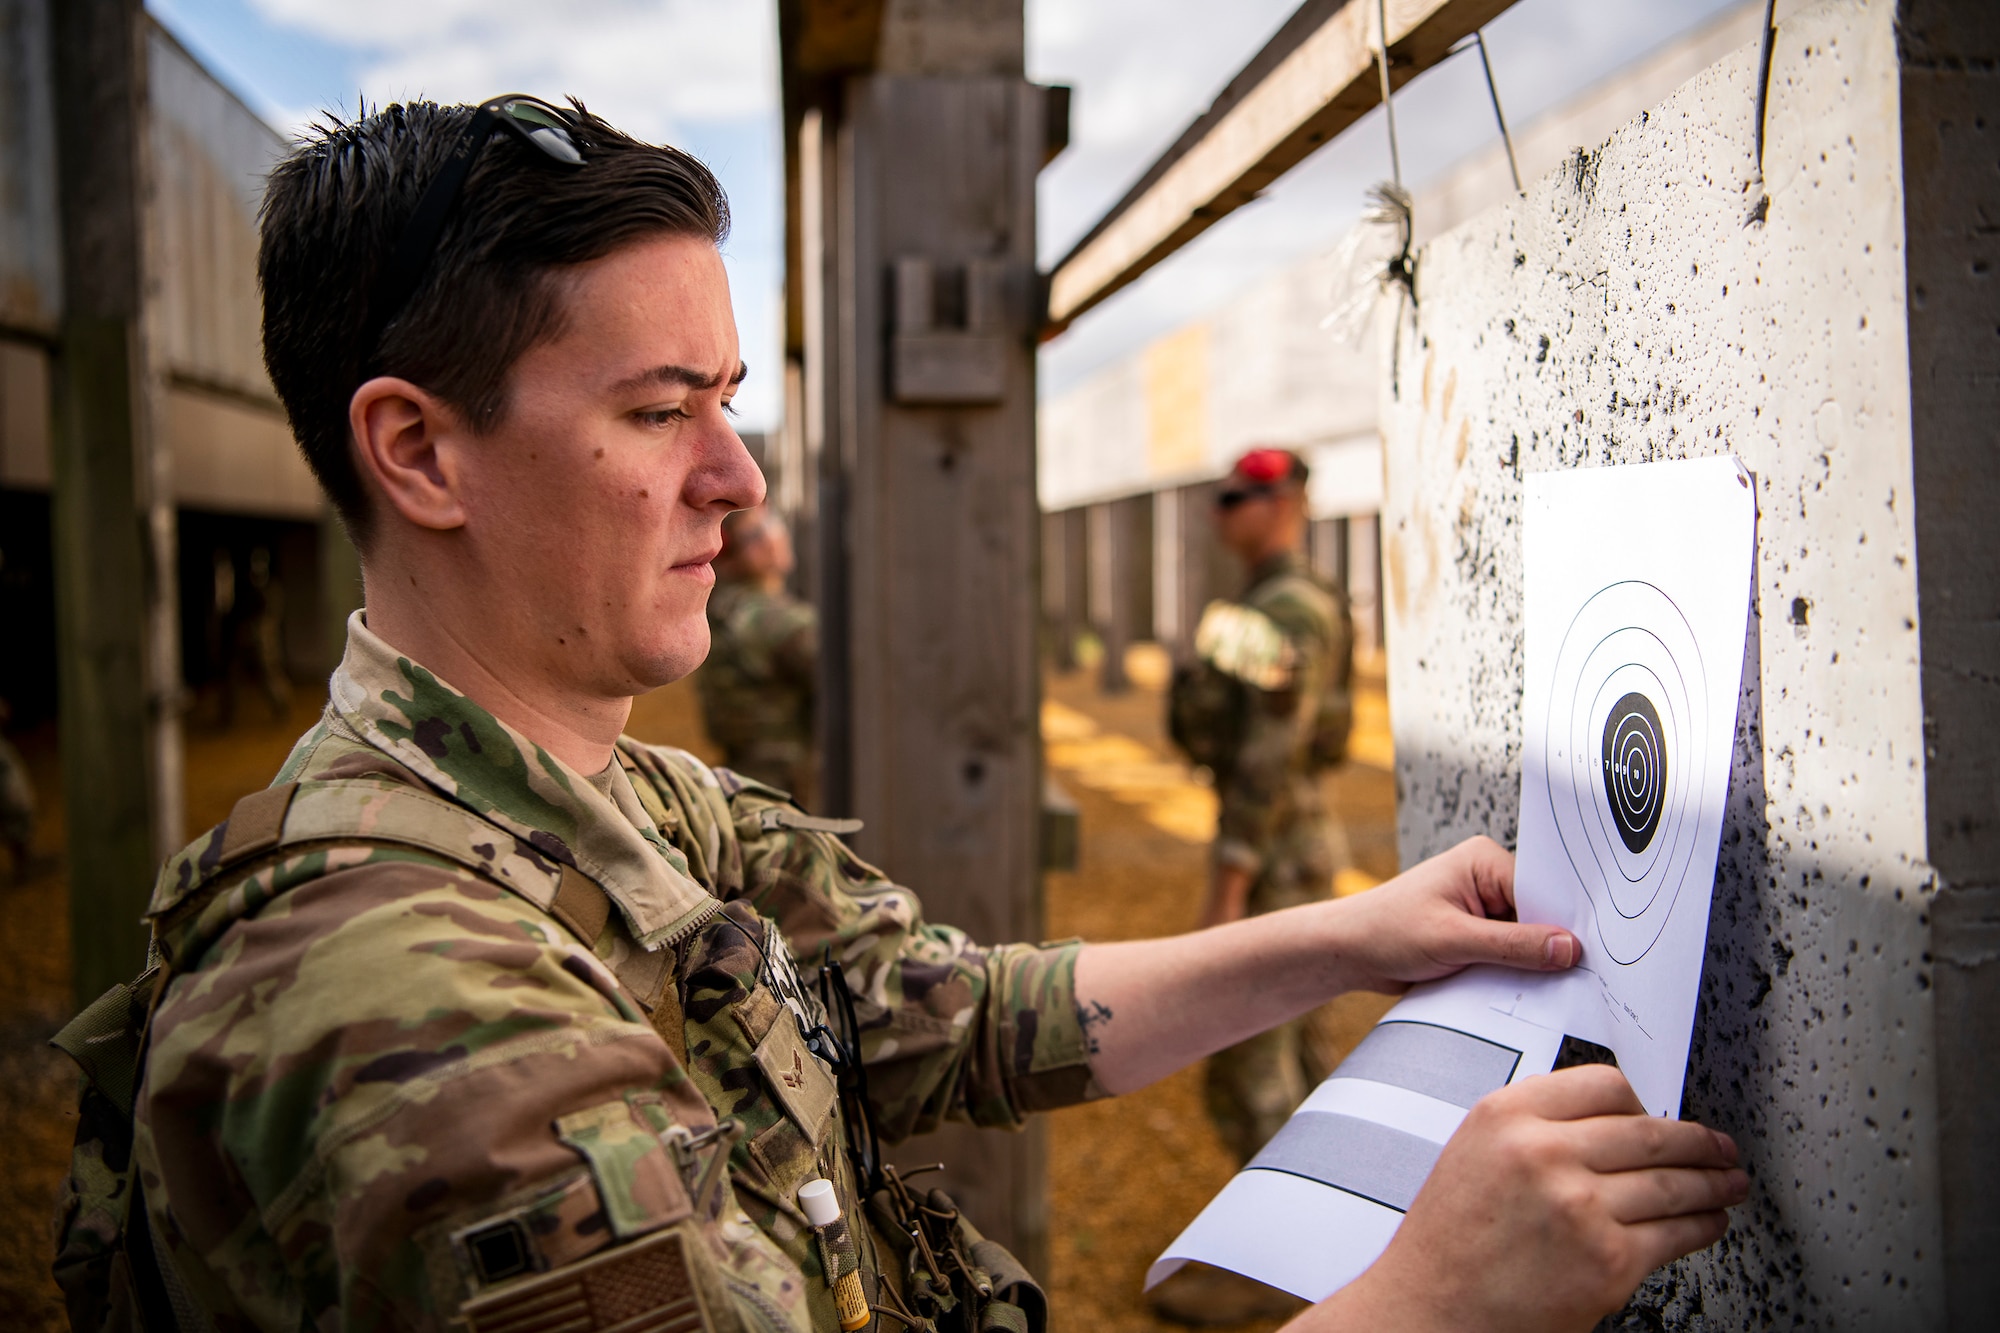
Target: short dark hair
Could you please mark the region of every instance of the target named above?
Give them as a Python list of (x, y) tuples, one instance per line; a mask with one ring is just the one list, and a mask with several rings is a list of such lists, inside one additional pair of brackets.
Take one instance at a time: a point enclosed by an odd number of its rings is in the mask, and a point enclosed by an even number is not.
[(421, 284), (372, 346), (365, 346), (371, 296), (420, 197), (476, 111), (474, 107), (415, 102), (381, 108), (350, 123), (328, 115), (271, 171), (262, 208), (259, 264), (266, 366), (306, 460), (356, 541), (366, 543), (372, 518), (350, 448), (348, 413), (354, 390), (375, 374), (396, 374), (438, 395), (482, 434), (504, 420), (509, 372), (521, 355), (563, 328), (557, 270), (598, 259), (638, 239), (662, 235), (700, 236), (719, 246), (729, 233), (727, 196), (709, 169), (684, 151), (639, 142), (572, 102), (586, 163), (581, 169), (551, 169), (531, 148), (501, 133), (486, 144), (441, 235)]

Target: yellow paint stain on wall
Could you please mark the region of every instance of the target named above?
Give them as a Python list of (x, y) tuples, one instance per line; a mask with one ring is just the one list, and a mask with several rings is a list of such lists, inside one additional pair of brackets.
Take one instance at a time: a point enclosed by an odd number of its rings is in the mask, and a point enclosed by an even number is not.
[(1147, 417), (1147, 460), (1150, 473), (1156, 477), (1170, 476), (1201, 467), (1208, 453), (1208, 388), (1210, 372), (1210, 336), (1207, 324), (1195, 323), (1153, 343), (1142, 353)]

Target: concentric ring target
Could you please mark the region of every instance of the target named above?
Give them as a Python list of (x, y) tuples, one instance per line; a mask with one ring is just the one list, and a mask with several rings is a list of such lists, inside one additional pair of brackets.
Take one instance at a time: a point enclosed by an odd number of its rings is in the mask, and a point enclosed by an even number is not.
[(1706, 682), (1692, 630), (1672, 602), (1652, 584), (1634, 581), (1611, 585), (1590, 598), (1572, 621), (1558, 654), (1543, 741), (1550, 802), (1563, 849), (1592, 900), (1600, 940), (1612, 958), (1627, 965), (1644, 955), (1661, 933), (1693, 853), (1702, 763), (1698, 739), (1705, 723)]
[(1645, 694), (1633, 691), (1619, 699), (1606, 719), (1602, 745), (1602, 776), (1619, 834), (1629, 852), (1636, 854), (1644, 851), (1656, 833), (1664, 802), (1666, 755), (1661, 725), (1655, 709)]

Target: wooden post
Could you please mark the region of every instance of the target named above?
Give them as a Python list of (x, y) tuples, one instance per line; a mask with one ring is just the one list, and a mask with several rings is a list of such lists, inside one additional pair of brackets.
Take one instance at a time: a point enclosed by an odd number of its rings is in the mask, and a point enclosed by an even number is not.
[(1076, 652), (1079, 638), (1087, 626), (1089, 575), (1087, 529), (1088, 510), (1084, 507), (1074, 507), (1057, 516), (1062, 534), (1063, 566), (1059, 572), (1062, 581), (1064, 616), (1062, 626), (1063, 643), (1057, 659), (1058, 668), (1065, 671), (1075, 670), (1078, 664)]
[(143, 331), (142, 208), (145, 84), (139, 0), (66, 0), (51, 9), (64, 302), (53, 393), (52, 531), (58, 617), (59, 725), (68, 834), (74, 992), (81, 1002), (134, 975), (143, 963), (146, 937), (139, 921), (151, 889), (158, 845), (170, 831), (160, 809), (179, 782), (160, 783), (159, 761), (179, 762), (173, 698), (148, 699), (147, 677), (158, 678), (159, 654), (149, 654), (148, 619), (159, 619), (158, 583), (171, 584), (175, 563), (155, 549), (164, 540), (171, 552), (171, 513), (162, 524), (155, 501), (164, 503), (148, 445), (148, 376)]
[[(1034, 444), (1034, 339), (1045, 309), (1035, 263), (1035, 176), (1067, 134), (1061, 94), (1025, 83), (1021, 0), (957, 4), (846, 0), (779, 0), (787, 146), (788, 357), (798, 368), (806, 507), (816, 518), (809, 586), (821, 613), (820, 731), (825, 808), (867, 821), (857, 847), (921, 894), (929, 917), (991, 942), (1038, 939), (1042, 933), (1038, 840), (1042, 802), (1036, 627), (1039, 551)], [(1045, 1138), (1037, 1123), (1019, 1136), (950, 1127), (897, 1150), (901, 1162), (947, 1161), (945, 1185), (983, 1229), (1039, 1272), (1046, 1268)]]
[(1070, 592), (1070, 526), (1066, 512), (1043, 513), (1040, 523), (1042, 546), (1041, 569), (1041, 603), (1043, 632), (1048, 636), (1047, 651), (1054, 670), (1066, 672), (1075, 668), (1075, 611)]
[(1103, 655), (1100, 667), (1100, 688), (1107, 694), (1121, 693), (1128, 687), (1124, 659), (1128, 642), (1129, 599), (1128, 546), (1119, 502), (1101, 502), (1088, 509), (1088, 544), (1090, 567), (1090, 618), (1102, 645)]
[[(1017, 77), (873, 75), (850, 84), (843, 178), (854, 229), (843, 246), (843, 299), (852, 303), (840, 393), (850, 397), (852, 476), (848, 517), (852, 811), (867, 821), (866, 852), (921, 891), (930, 914), (987, 941), (1034, 939), (1042, 933), (1037, 837), (1042, 796), (1034, 639), (1037, 552), (1034, 450), (1034, 179), (1041, 162), (1040, 98)], [(898, 1152), (903, 1161), (946, 1160), (947, 1186), (985, 1228), (1039, 1267), (1047, 1251), (1044, 1136), (999, 1136), (952, 1127)]]

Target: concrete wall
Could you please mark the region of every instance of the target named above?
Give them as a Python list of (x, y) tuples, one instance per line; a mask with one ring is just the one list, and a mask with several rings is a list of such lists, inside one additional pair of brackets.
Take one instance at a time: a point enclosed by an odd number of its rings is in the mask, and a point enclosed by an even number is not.
[[(1996, 1266), (1958, 1262), (1975, 1223), (1991, 1225), (1999, 1183), (1963, 1144), (1991, 1142), (1993, 1024), (1992, 953), (1968, 949), (1967, 1009), (1944, 1012), (1934, 985), (1932, 911), (1940, 897), (1938, 793), (1927, 794), (1926, 727), (1962, 757), (1953, 798), (1989, 885), (1996, 847), (1993, 538), (1953, 488), (1994, 489), (1994, 431), (1993, 386), (1999, 316), (1988, 268), (1996, 215), (1994, 52), (1945, 42), (1933, 64), (1957, 80), (1922, 125), (1907, 124), (1895, 5), (1887, 0), (1831, 0), (1780, 19), (1767, 120), (1768, 221), (1746, 226), (1757, 48), (1742, 48), (1529, 188), (1526, 200), (1483, 214), (1423, 248), (1414, 310), (1402, 309), (1385, 375), (1387, 613), (1402, 855), (1410, 862), (1476, 832), (1513, 839), (1520, 781), (1521, 606), (1519, 517), (1525, 472), (1736, 452), (1759, 477), (1756, 584), (1731, 786), (1685, 1110), (1739, 1136), (1755, 1184), (1723, 1244), (1669, 1269), (1642, 1293), (1635, 1328), (1934, 1328), (1980, 1326), (1975, 1274)], [(1942, 390), (1929, 351), (1912, 374), (1919, 257), (1906, 248), (1905, 140), (1943, 141), (1958, 197), (1934, 280), (1953, 300), (1926, 334), (1930, 348), (1958, 348)], [(1932, 586), (1956, 595), (1953, 659), (1932, 679)], [(1939, 1089), (1978, 1133), (1940, 1140)], [(1927, 714), (1927, 691), (1967, 694), (1949, 719)], [(1965, 1207), (1947, 1232), (1940, 1189), (1949, 1175)], [(1940, 1028), (1961, 1034), (1957, 1061), (1936, 1063)], [(1912, 434), (1939, 396), (1953, 404), (1933, 432)], [(1954, 512), (1933, 542), (1922, 516), (1941, 506)], [(1944, 0), (1930, 8), (1964, 18), (1982, 5)], [(1990, 909), (1965, 936), (1994, 943)]]
[(1341, 268), (1334, 255), (1323, 255), (1265, 278), (1211, 316), (1172, 332), (1039, 407), (1038, 491), (1043, 508), (1055, 510), (1214, 479), (1246, 448), (1273, 444), (1307, 451), (1325, 481), (1323, 517), (1373, 510), (1379, 501), (1379, 446), (1374, 432), (1373, 354), (1342, 347), (1321, 328)]

